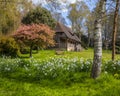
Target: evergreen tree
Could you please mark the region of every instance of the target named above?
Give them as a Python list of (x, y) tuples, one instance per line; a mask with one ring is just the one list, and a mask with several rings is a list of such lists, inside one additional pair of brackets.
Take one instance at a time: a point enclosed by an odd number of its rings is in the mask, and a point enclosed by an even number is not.
[(52, 17), (50, 12), (44, 8), (38, 7), (36, 7), (36, 8), (30, 11), (26, 14), (27, 15), (23, 17), (22, 22), (24, 24), (34, 24), (32, 23), (37, 24), (41, 24), (39, 23), (45, 24), (51, 27), (52, 28), (56, 27), (55, 26), (55, 21)]

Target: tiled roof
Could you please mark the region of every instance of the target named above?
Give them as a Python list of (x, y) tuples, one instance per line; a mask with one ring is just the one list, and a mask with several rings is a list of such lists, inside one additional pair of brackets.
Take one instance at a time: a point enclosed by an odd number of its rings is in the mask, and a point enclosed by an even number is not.
[(72, 32), (71, 28), (68, 27), (59, 22), (58, 22), (55, 29), (56, 32), (64, 32), (66, 34), (67, 38), (74, 40), (78, 42), (81, 42), (77, 35)]

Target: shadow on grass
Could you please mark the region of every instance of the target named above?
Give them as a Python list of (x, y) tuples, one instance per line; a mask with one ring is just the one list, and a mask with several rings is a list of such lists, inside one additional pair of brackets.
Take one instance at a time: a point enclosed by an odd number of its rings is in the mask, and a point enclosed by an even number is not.
[[(30, 54), (28, 53), (24, 54), (22, 54), (18, 57), (22, 59), (29, 58), (30, 58)], [(36, 51), (33, 51), (32, 54), (38, 54), (40, 52)]]

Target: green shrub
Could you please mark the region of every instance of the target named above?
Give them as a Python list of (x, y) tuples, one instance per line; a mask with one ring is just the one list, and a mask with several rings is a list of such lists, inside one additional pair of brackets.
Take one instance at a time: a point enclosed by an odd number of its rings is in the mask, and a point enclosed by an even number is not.
[(12, 57), (19, 56), (20, 53), (18, 44), (16, 42), (12, 37), (4, 37), (6, 36), (2, 37), (4, 36), (0, 37), (0, 53), (1, 55), (10, 56)]
[(120, 74), (120, 60), (113, 61), (109, 60), (111, 61), (107, 61), (105, 64), (104, 62), (103, 69), (106, 73), (110, 73), (114, 75), (116, 76), (114, 77), (118, 76), (114, 74)]
[(120, 39), (117, 39), (116, 44), (116, 54), (120, 54)]
[(21, 46), (20, 48), (20, 52), (23, 54), (28, 54), (30, 52), (30, 48), (26, 46)]
[[(116, 51), (115, 49), (116, 53), (116, 54), (120, 54), (120, 40), (118, 39), (115, 44), (116, 45), (115, 47)], [(109, 44), (109, 49), (112, 50), (112, 44), (113, 43)]]
[(120, 46), (116, 46), (116, 54), (120, 54)]

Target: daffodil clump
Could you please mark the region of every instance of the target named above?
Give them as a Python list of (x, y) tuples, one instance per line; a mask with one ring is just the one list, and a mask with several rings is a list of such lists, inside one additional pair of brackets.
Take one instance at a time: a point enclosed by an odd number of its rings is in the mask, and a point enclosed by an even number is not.
[[(44, 60), (42, 61), (38, 59), (36, 61), (34, 58), (27, 60), (29, 59), (23, 59), (15, 58), (17, 59), (4, 58), (0, 58), (0, 74), (3, 76), (8, 76), (14, 78), (23, 78), (35, 80), (48, 79), (54, 79), (58, 77), (66, 77), (72, 76), (77, 73), (83, 72), (90, 73), (92, 64), (92, 60), (91, 59), (77, 58), (60, 58), (54, 57), (56, 58), (51, 58), (47, 60)], [(120, 60), (116, 60), (118, 61), (107, 61), (103, 62), (102, 71), (106, 73), (106, 74), (111, 73), (116, 77), (118, 78), (120, 73)]]

